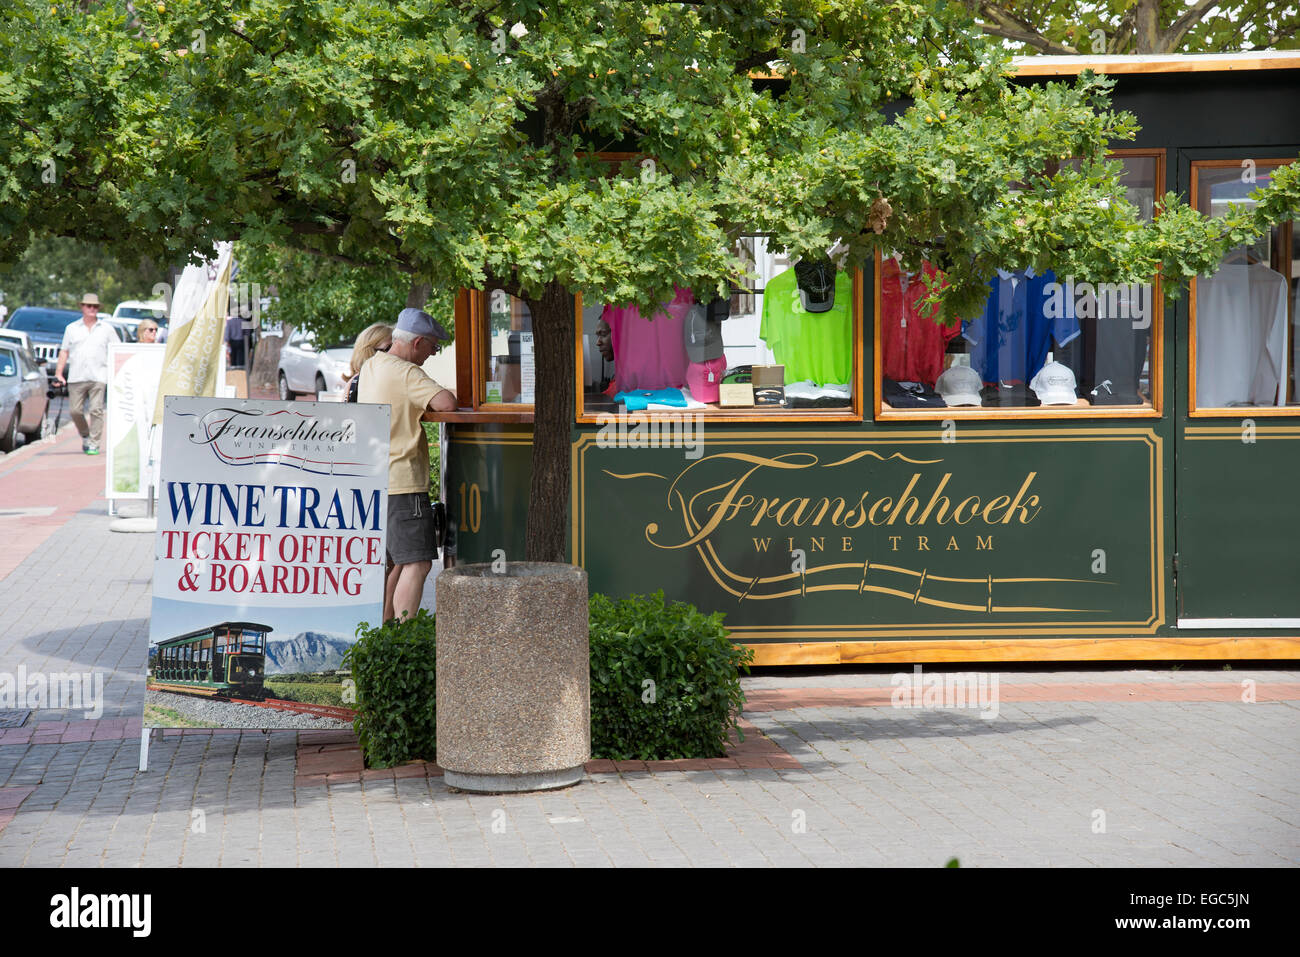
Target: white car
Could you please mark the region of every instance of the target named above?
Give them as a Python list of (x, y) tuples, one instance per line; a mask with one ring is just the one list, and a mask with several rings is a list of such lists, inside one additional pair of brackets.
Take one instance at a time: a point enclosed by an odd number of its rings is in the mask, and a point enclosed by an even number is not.
[(280, 400), (293, 400), (298, 394), (307, 393), (317, 396), (322, 392), (341, 393), (346, 386), (349, 364), (353, 348), (353, 342), (331, 344), (319, 349), (310, 334), (296, 329), (280, 351), (277, 379)]
[(131, 330), (133, 340), (139, 337), (134, 333), (140, 321), (146, 318), (154, 319), (160, 327), (159, 342), (165, 341), (168, 322), (166, 314), (166, 303), (160, 300), (150, 301), (140, 301), (130, 300), (119, 303), (109, 319), (114, 325)]
[(27, 354), (34, 364), (40, 365), (43, 369), (43, 364), (28, 333), (22, 331), (8, 329), (0, 327), (0, 342), (15, 344)]

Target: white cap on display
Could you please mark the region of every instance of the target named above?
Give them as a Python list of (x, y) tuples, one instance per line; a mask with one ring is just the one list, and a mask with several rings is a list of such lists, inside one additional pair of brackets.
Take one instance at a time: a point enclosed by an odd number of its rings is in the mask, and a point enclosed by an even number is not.
[(1043, 367), (1029, 384), (1043, 405), (1074, 405), (1077, 401), (1075, 375), (1069, 367), (1057, 362), (1050, 362)]
[(940, 375), (934, 388), (943, 398), (947, 406), (973, 405), (978, 406), (982, 405), (981, 392), (982, 382), (980, 375), (968, 366), (955, 365)]

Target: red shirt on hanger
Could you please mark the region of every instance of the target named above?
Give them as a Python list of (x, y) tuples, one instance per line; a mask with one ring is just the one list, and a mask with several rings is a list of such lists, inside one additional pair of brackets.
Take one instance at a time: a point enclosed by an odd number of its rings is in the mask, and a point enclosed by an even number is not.
[[(936, 323), (937, 306), (923, 309), (920, 304), (929, 294), (922, 273), (909, 276), (902, 271), (896, 259), (889, 257), (882, 264), (881, 289), (880, 343), (883, 376), (902, 382), (919, 382), (932, 388), (943, 369), (943, 356), (948, 342), (960, 332), (961, 324), (958, 320), (947, 326)], [(938, 272), (928, 262), (923, 265), (924, 275), (934, 275)]]

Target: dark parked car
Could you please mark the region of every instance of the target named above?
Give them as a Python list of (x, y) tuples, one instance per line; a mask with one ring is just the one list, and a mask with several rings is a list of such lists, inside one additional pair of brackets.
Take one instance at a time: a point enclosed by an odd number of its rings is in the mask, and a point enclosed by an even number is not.
[(44, 371), (34, 364), (26, 351), (8, 343), (0, 342), (0, 451), (10, 452), (17, 446), (19, 431), (24, 434), (29, 443), (42, 437), (49, 403), (47, 392), (48, 381)]

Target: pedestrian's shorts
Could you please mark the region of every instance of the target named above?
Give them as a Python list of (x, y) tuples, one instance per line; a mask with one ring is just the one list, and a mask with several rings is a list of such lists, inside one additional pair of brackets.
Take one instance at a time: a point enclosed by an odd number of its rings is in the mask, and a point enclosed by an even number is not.
[(437, 550), (434, 515), (428, 493), (418, 493), (389, 494), (388, 499), (387, 555), (390, 561), (396, 565), (436, 560)]

